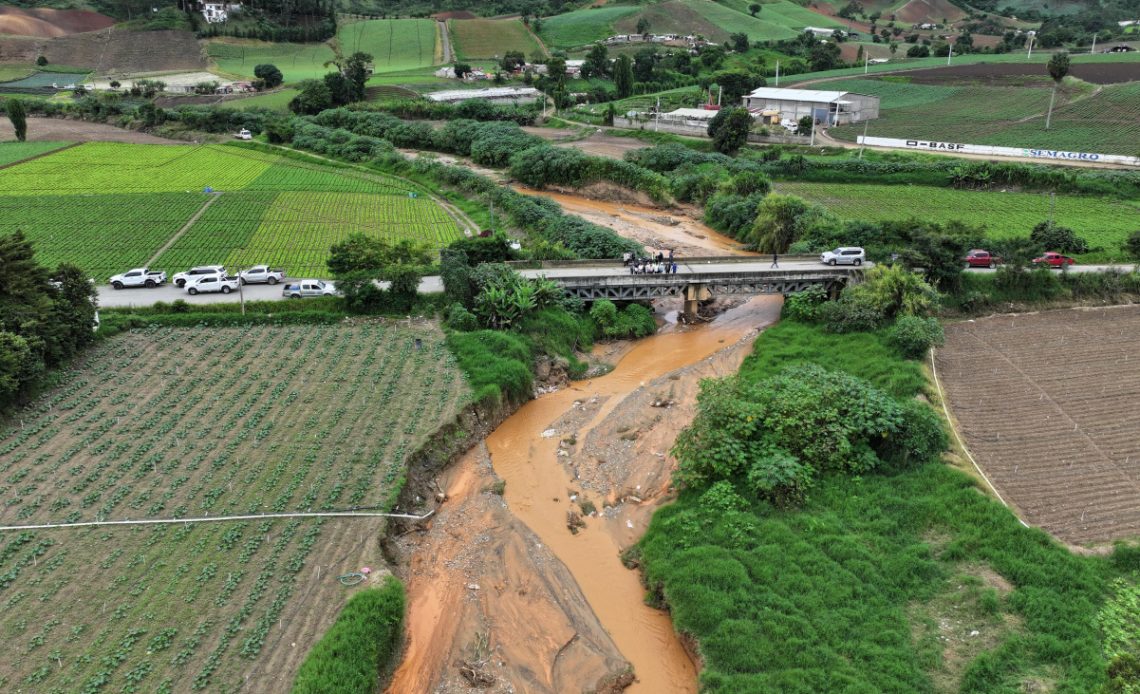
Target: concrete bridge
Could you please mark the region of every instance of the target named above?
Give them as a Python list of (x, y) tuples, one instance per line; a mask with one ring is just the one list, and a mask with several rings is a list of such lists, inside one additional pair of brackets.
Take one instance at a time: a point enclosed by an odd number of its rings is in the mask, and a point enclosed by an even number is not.
[(847, 284), (860, 278), (865, 267), (825, 267), (817, 261), (789, 260), (772, 269), (770, 259), (759, 260), (750, 257), (746, 262), (714, 261), (699, 264), (678, 262), (677, 274), (631, 275), (626, 267), (620, 266), (608, 268), (563, 268), (545, 273), (547, 278), (559, 284), (569, 294), (587, 301), (601, 299), (622, 301), (643, 300), (682, 295), (685, 300), (685, 314), (695, 314), (698, 302), (726, 294), (790, 294), (804, 291), (814, 286), (821, 287), (830, 294), (835, 294)]

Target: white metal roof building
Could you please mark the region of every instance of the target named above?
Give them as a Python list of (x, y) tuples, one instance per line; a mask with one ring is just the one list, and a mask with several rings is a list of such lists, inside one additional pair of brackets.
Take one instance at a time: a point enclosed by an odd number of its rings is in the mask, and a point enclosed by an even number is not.
[(779, 111), (783, 120), (798, 120), (802, 117), (812, 115), (818, 122), (833, 125), (853, 123), (873, 119), (879, 117), (879, 97), (840, 91), (761, 87), (744, 97), (744, 106), (751, 111), (770, 110)]
[(436, 91), (427, 93), (423, 95), (430, 100), (438, 102), (453, 103), (473, 99), (481, 99), (500, 103), (532, 100), (539, 97), (539, 91), (531, 87), (501, 87), (497, 88)]

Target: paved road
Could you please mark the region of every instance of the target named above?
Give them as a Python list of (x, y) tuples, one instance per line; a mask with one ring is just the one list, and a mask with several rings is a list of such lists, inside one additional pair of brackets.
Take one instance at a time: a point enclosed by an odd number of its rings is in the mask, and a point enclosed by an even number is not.
[[(99, 307), (147, 307), (159, 302), (170, 302), (181, 299), (191, 304), (236, 303), (241, 299), (238, 293), (189, 295), (183, 290), (168, 284), (154, 289), (131, 289), (115, 290), (108, 286), (98, 286)], [(717, 262), (688, 265), (682, 262), (678, 262), (678, 275), (715, 272), (769, 272), (771, 262), (769, 257), (750, 262)], [(552, 268), (540, 270), (524, 270), (520, 273), (528, 277), (546, 276), (550, 278), (619, 275), (623, 275), (627, 272), (619, 262), (605, 265), (584, 267)], [(246, 301), (283, 300), (282, 286), (248, 285), (243, 291)], [(824, 268), (818, 262), (803, 260), (781, 261), (779, 270), (810, 270)], [(1069, 272), (1094, 272), (1114, 269), (1127, 271), (1133, 269), (1134, 265), (1075, 265)], [(419, 289), (421, 293), (438, 293), (444, 290), (439, 276), (429, 276), (422, 279)], [(994, 270), (974, 269), (968, 272), (988, 273)]]

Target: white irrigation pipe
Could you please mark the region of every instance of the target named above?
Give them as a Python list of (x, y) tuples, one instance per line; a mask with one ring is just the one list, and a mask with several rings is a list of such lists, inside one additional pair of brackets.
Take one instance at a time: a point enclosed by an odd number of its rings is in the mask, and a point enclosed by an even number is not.
[[(1010, 508), (1009, 504), (1004, 499), (973, 457), (965, 443), (962, 439), (953, 423), (948, 409), (947, 402), (938, 377), (934, 358), (935, 350), (931, 347), (930, 354), (930, 359), (933, 375), (948, 425), (961, 449), (965, 453), (975, 469), (996, 497), (1006, 508)], [(1015, 511), (1015, 516), (1024, 527), (1031, 527), (1018, 516)]]
[(0, 526), (0, 531), (25, 530), (131, 525), (151, 525), (188, 523), (198, 523), (245, 520), (259, 520), (279, 518), (355, 517), (381, 517), (414, 520), (424, 520), (434, 514), (434, 509), (421, 516), (394, 513), (334, 512), (261, 514), (173, 519), (125, 520), (25, 525)]

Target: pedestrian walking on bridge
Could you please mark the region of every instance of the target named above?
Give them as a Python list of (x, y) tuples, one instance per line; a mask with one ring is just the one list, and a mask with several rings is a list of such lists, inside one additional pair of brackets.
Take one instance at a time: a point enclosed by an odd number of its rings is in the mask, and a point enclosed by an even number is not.
[(772, 258), (772, 262), (769, 268), (779, 268), (778, 261), (778, 254), (774, 251)]

